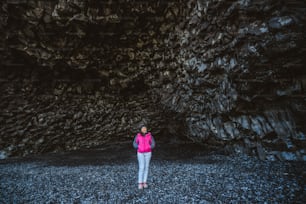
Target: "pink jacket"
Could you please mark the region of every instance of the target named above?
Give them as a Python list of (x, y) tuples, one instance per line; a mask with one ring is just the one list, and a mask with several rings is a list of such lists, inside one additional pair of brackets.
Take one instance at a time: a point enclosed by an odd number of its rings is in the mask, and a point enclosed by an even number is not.
[(149, 132), (147, 132), (144, 136), (139, 133), (135, 136), (133, 144), (134, 148), (137, 148), (137, 152), (142, 153), (149, 152), (153, 151), (152, 150), (155, 146), (155, 141), (151, 133)]

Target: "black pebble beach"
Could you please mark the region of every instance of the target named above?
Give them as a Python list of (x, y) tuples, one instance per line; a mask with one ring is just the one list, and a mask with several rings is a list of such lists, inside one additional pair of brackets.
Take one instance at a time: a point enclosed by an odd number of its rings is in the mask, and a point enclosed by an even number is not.
[(149, 176), (149, 188), (144, 190), (137, 190), (137, 164), (136, 155), (127, 143), (118, 145), (105, 147), (89, 150), (47, 154), (36, 156), (20, 158), (12, 158), (0, 161), (0, 203), (303, 203), (305, 199), (305, 162), (298, 162), (262, 161), (254, 157), (243, 155), (229, 155), (216, 151), (205, 152), (200, 150), (197, 145), (184, 146), (180, 145), (172, 145), (170, 149), (165, 145), (158, 147), (152, 157)]

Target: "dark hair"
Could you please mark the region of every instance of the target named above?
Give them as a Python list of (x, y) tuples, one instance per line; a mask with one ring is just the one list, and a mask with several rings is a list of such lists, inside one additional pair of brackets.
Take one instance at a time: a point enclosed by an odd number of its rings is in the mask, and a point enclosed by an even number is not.
[(144, 127), (148, 128), (147, 127), (146, 125), (141, 125), (140, 128), (140, 130)]

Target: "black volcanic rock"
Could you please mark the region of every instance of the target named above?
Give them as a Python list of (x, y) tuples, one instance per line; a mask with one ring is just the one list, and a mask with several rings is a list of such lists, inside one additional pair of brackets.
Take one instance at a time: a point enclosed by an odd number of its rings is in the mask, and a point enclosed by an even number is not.
[(305, 159), (305, 88), (306, 84), (305, 71), (306, 42), (305, 27), (306, 2), (300, 1), (216, 1), (212, 0), (202, 1), (197, 0), (183, 1), (87, 1), (83, 0), (73, 1), (9, 1), (1, 3), (0, 37), (1, 49), (1, 82), (0, 147), (2, 156), (16, 155), (90, 147), (110, 141), (131, 139), (141, 123), (147, 123), (159, 140), (165, 137), (186, 137), (194, 141), (225, 145), (240, 144), (232, 146), (235, 150), (258, 154), (262, 159), (288, 159), (287, 155), (293, 155), (298, 159)]

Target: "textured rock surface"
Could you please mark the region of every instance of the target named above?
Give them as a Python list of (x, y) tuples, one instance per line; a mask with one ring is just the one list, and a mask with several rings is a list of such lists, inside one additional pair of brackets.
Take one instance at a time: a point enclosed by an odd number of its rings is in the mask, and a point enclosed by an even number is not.
[(305, 20), (306, 4), (302, 1), (228, 1), (222, 0), (192, 1), (87, 1), (83, 0), (37, 1), (9, 1), (1, 4), (0, 38), (1, 48), (1, 90), (0, 141), (1, 157), (51, 151), (56, 151), (94, 146), (110, 141), (131, 139), (140, 123), (147, 122), (155, 135), (161, 139), (165, 134), (187, 137), (195, 141), (230, 145), (234, 150), (257, 154), (263, 159), (305, 159), (305, 88), (306, 84), (305, 71), (306, 41), (305, 36)]

